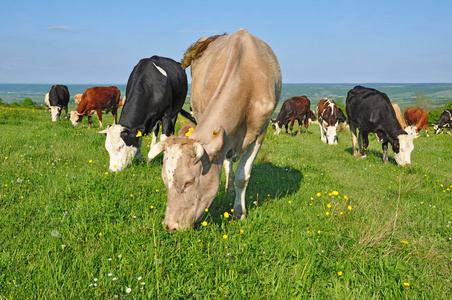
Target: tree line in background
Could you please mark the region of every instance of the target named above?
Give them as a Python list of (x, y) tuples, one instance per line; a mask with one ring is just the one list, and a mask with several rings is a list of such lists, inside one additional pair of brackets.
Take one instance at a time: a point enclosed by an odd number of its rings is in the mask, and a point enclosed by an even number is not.
[(21, 103), (19, 103), (15, 101), (11, 103), (5, 103), (0, 97), (0, 106), (19, 108), (17, 107), (25, 108), (44, 109), (45, 109), (45, 106), (43, 105), (38, 105), (29, 98), (25, 98)]

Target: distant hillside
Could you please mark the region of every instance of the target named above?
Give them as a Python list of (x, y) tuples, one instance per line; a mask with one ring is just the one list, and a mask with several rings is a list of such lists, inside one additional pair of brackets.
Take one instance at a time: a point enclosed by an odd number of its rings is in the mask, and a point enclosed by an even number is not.
[[(441, 108), (447, 103), (452, 100), (452, 83), (448, 84), (431, 83), (425, 84), (377, 84), (367, 83), (362, 86), (371, 87), (379, 90), (387, 94), (393, 102), (397, 103), (404, 109), (412, 105), (414, 101), (414, 96), (419, 92), (424, 91), (427, 97), (430, 97), (432, 101), (432, 108)], [(346, 93), (356, 85), (354, 84), (283, 84), (283, 87), (280, 102), (293, 96), (297, 96), (306, 95), (311, 101), (312, 106), (316, 105), (320, 99), (327, 97), (336, 100), (341, 100), (345, 106)], [(22, 102), (24, 98), (29, 98), (38, 104), (43, 104), (45, 95), (51, 88), (52, 84), (0, 84), (0, 97), (5, 103), (18, 102)], [(83, 92), (94, 85), (68, 85), (72, 101), (75, 94)], [(115, 85), (120, 89), (122, 97), (125, 95), (126, 84)], [(108, 84), (101, 86), (108, 86)]]

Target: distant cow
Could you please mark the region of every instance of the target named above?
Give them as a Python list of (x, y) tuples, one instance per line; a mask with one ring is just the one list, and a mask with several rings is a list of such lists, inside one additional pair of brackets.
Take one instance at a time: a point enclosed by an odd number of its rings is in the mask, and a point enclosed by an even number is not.
[(428, 131), (428, 116), (426, 112), (423, 109), (419, 108), (410, 107), (405, 110), (404, 113), (406, 125), (409, 126), (413, 125), (416, 127), (416, 131), (418, 134), (420, 130), (425, 129), (427, 137), (429, 136)]
[(126, 93), (127, 97), (118, 124), (99, 132), (106, 135), (105, 146), (110, 155), (110, 170), (114, 172), (122, 171), (134, 158), (141, 159), (141, 135), (153, 132), (153, 136), (151, 149), (155, 145), (160, 123), (162, 124), (161, 141), (174, 132), (175, 123), (179, 113), (193, 121), (195, 121), (190, 115), (182, 109), (188, 88), (186, 73), (177, 62), (169, 58), (155, 56), (142, 60), (135, 66), (128, 80)]
[(217, 194), (220, 184), (222, 166), (224, 162), (226, 181), (226, 188), (235, 191), (232, 179), (232, 160), (239, 160), (235, 175), (236, 193), (234, 205), (234, 215), (241, 218), (245, 217), (245, 194), (255, 159), (267, 132), (268, 123), (280, 97), (281, 85), (281, 71), (276, 57), (269, 45), (243, 29), (233, 34), (200, 39), (187, 50), (182, 65), (186, 67), (191, 64), (192, 79), (191, 92), (191, 104), (195, 118), (200, 122), (194, 130), (186, 125), (180, 129), (178, 136), (172, 136), (160, 142), (149, 152), (148, 162), (164, 150), (162, 178), (167, 188), (167, 203), (164, 223), (169, 231), (188, 228), (205, 213), (205, 209), (209, 207)]
[(74, 97), (74, 101), (76, 105), (77, 107), (81, 101), (82, 97), (83, 94), (76, 94)]
[(395, 103), (391, 103), (393, 108), (396, 115), (397, 120), (402, 128), (404, 131), (407, 126), (404, 120), (399, 106)]
[(322, 142), (327, 143), (327, 141), (329, 145), (337, 145), (337, 129), (339, 124), (345, 122), (346, 118), (343, 112), (332, 99), (325, 98), (320, 100), (317, 106), (317, 114), (321, 137)]
[(443, 111), (437, 123), (433, 125), (435, 132), (435, 134), (438, 134), (441, 129), (441, 134), (443, 128), (447, 128), (447, 133), (450, 134), (450, 129), (452, 126), (452, 109), (448, 109)]
[(59, 85), (55, 84), (49, 91), (48, 103), (50, 110), (53, 122), (56, 122), (60, 117), (62, 109), (66, 110), (66, 114), (65, 118), (67, 118), (68, 113), (68, 109), (69, 95), (68, 87), (64, 85)]
[[(298, 120), (299, 128), (297, 135), (298, 137), (301, 132), (303, 121), (307, 132), (309, 124), (310, 108), (310, 101), (307, 97), (303, 95), (304, 96), (295, 96), (291, 98), (285, 100), (277, 117), (275, 120), (270, 120), (275, 128), (275, 134), (279, 135), (280, 132), (283, 125), (286, 126), (286, 134), (287, 132), (287, 126), (290, 122), (289, 134), (292, 135), (293, 128), (296, 120), (297, 122)], [(315, 120), (315, 114), (314, 117)]]
[[(383, 156), (383, 162), (388, 163), (388, 158), (387, 154), (388, 142), (391, 143), (395, 159), (398, 165), (411, 164), (410, 154), (414, 148), (413, 140), (415, 136), (407, 134), (401, 127), (397, 120), (394, 110), (391, 106), (391, 103), (387, 95), (374, 89), (357, 86), (348, 92), (346, 103), (346, 107), (352, 138), (354, 155), (357, 156), (365, 157), (369, 143), (368, 138), (368, 133), (374, 133), (378, 140), (382, 142)], [(357, 129), (359, 129), (359, 153), (357, 145)]]
[(73, 125), (76, 126), (81, 122), (84, 116), (88, 116), (89, 128), (91, 128), (91, 117), (94, 112), (96, 112), (99, 120), (100, 126), (101, 128), (103, 126), (102, 121), (102, 111), (105, 111), (105, 113), (112, 112), (115, 125), (117, 118), (117, 107), (119, 103), (120, 95), (119, 89), (115, 86), (111, 86), (109, 87), (93, 87), (88, 89), (83, 93), (82, 98), (80, 103), (77, 107), (76, 111), (71, 111), (70, 115), (70, 119)]

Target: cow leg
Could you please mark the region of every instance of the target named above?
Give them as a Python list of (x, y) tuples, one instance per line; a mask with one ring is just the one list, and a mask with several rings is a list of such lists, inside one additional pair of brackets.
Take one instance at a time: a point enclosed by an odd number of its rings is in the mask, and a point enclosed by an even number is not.
[(142, 137), (139, 137), (138, 144), (138, 146), (137, 151), (135, 155), (135, 159), (139, 161), (142, 161), (141, 148), (142, 141)]
[[(237, 191), (235, 199), (234, 208), (234, 215), (244, 220), (246, 212), (245, 202), (245, 198), (246, 190), (250, 177), (253, 164), (256, 157), (261, 146), (261, 143), (258, 143), (258, 141), (254, 141), (247, 149), (245, 153), (242, 157), (237, 167), (235, 176), (235, 180)], [(258, 138), (259, 141), (263, 139)]]
[(356, 127), (350, 123), (350, 130), (352, 137), (352, 142), (353, 152), (354, 156), (359, 156), (360, 153), (359, 153), (357, 145), (358, 140), (357, 139), (357, 127)]
[(368, 145), (369, 144), (368, 137), (368, 132), (366, 132), (362, 130), (360, 130), (359, 133), (359, 140), (358, 140), (361, 156), (361, 158), (366, 158)]
[(65, 113), (65, 119), (69, 118), (68, 117), (68, 106), (66, 106), (64, 107), (66, 115)]
[(113, 119), (114, 123), (112, 124), (116, 124), (117, 122), (117, 108), (113, 108), (112, 112), (113, 116)]
[[(102, 111), (103, 110), (99, 109), (97, 111), (96, 109), (97, 116), (98, 114), (99, 124), (100, 124), (99, 127), (103, 127), (102, 120)], [(91, 128), (91, 125), (90, 126)]]
[(307, 113), (304, 120), (305, 129), (305, 133), (309, 132), (308, 131), (309, 121), (309, 116)]
[(233, 179), (233, 163), (232, 159), (229, 159), (225, 158), (223, 162), (223, 166), (225, 170), (225, 176), (226, 180), (225, 185), (226, 183), (225, 190), (225, 191), (229, 193), (231, 195), (235, 195), (235, 189)]
[(89, 125), (88, 128), (91, 128), (92, 115), (90, 113), (88, 116), (88, 121)]
[(172, 119), (170, 115), (164, 115), (162, 118), (162, 135), (160, 139), (165, 139), (171, 135), (173, 132), (174, 134), (174, 124)]
[(152, 148), (156, 145), (157, 141), (158, 134), (160, 129), (160, 121), (157, 121), (153, 129), (152, 130), (152, 135), (151, 148)]
[(290, 136), (293, 136), (293, 129), (295, 121), (295, 119), (291, 119), (290, 122), (290, 129), (289, 127), (290, 133), (289, 132)]
[(301, 122), (298, 118), (297, 122), (298, 121), (299, 128), (297, 134), (297, 136), (300, 136), (302, 128), (303, 122)]
[(383, 159), (382, 159), (384, 164), (388, 164), (389, 162), (387, 153), (388, 147), (388, 142), (383, 142), (382, 145), (383, 155)]

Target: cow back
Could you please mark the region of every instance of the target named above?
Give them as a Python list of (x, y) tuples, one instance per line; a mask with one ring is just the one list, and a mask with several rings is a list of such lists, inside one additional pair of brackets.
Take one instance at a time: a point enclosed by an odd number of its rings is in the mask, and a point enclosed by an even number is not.
[(57, 84), (53, 86), (49, 92), (49, 100), (50, 106), (54, 106), (65, 107), (68, 105), (69, 99), (69, 94), (68, 87), (65, 85), (59, 85)]
[(184, 103), (188, 88), (187, 77), (185, 72), (180, 66), (180, 64), (169, 58), (154, 56), (150, 58), (142, 59), (134, 68), (128, 80), (126, 92), (127, 101), (125, 101), (119, 122), (119, 124), (133, 131), (138, 127), (144, 127), (145, 132), (150, 132), (152, 125), (147, 121), (153, 118), (161, 119), (163, 113), (169, 109), (173, 115), (177, 115)]
[(115, 110), (119, 103), (120, 93), (119, 89), (115, 86), (108, 87), (93, 87), (86, 90), (83, 94), (80, 102), (76, 110), (81, 115), (87, 115), (93, 110)]

